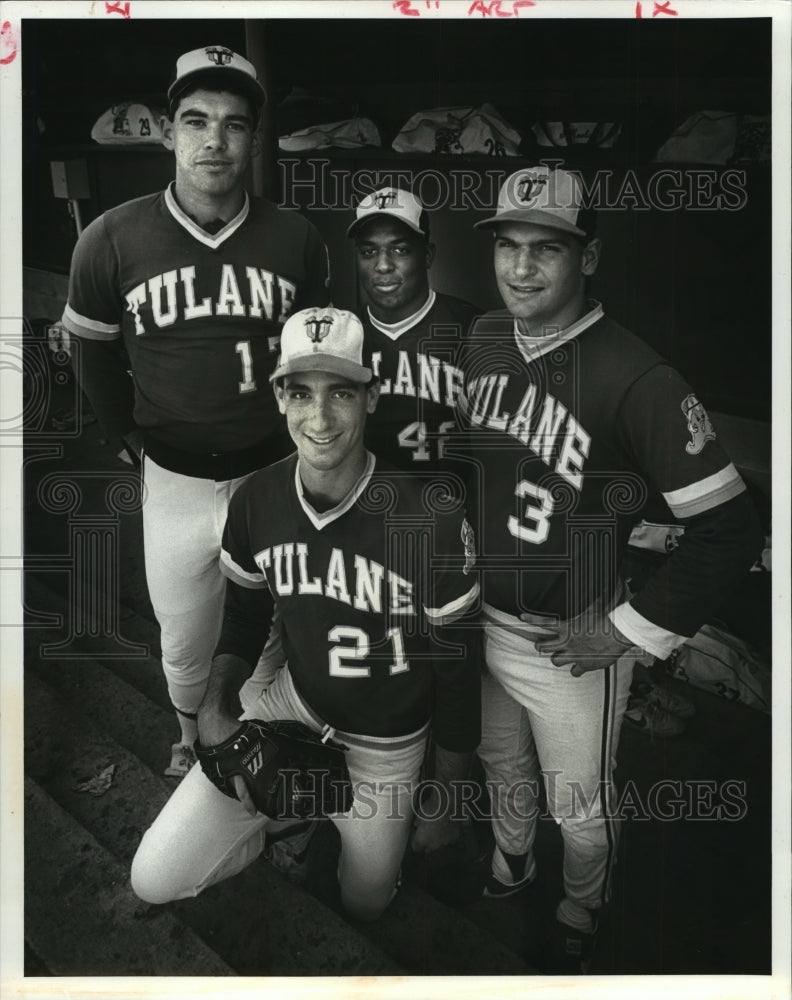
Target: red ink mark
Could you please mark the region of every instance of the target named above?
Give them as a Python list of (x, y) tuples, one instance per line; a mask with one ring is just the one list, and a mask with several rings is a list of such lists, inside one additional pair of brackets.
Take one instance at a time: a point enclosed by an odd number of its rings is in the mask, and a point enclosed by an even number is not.
[(511, 11), (502, 9), (502, 0), (474, 0), (467, 12), (469, 16), (479, 12), (483, 17), (494, 16), (503, 18), (508, 17), (515, 17), (519, 16), (519, 8), (535, 6), (536, 0), (511, 0)]
[(652, 15), (654, 17), (662, 13), (674, 16), (678, 16), (678, 12), (670, 8), (670, 0), (666, 0), (666, 2), (660, 3), (654, 0), (654, 9)]
[(407, 16), (420, 16), (420, 11), (412, 7), (411, 0), (394, 0), (392, 5), (394, 9), (399, 10), (400, 13)]
[(121, 15), (127, 19), (131, 16), (130, 8), (131, 6), (130, 2), (105, 2), (105, 14), (111, 14), (116, 13)]
[(5, 21), (0, 28), (0, 45), (3, 51), (10, 50), (7, 54), (0, 57), (0, 65), (8, 65), (16, 58), (18, 50), (17, 42), (10, 22)]
[(636, 3), (635, 12), (635, 16), (638, 20), (642, 18), (642, 5), (640, 0)]
[(501, 0), (489, 0), (489, 3), (484, 0), (474, 0), (468, 11), (468, 16), (477, 13), (481, 13), (483, 17), (492, 16), (507, 17), (513, 16), (511, 13), (500, 10)]

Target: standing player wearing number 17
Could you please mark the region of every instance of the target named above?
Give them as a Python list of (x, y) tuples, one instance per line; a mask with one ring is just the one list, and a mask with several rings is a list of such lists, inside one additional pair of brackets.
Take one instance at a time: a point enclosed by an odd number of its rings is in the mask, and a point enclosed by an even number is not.
[[(292, 311), (329, 302), (328, 253), (318, 233), (305, 218), (245, 193), (245, 172), (258, 147), (257, 130), (265, 95), (252, 64), (232, 50), (216, 44), (181, 55), (168, 94), (168, 117), (162, 119), (163, 143), (175, 156), (175, 181), (163, 192), (139, 198), (107, 211), (87, 227), (74, 250), (64, 325), (80, 344), (73, 360), (82, 386), (107, 434), (122, 436), (131, 452), (142, 453), (145, 494), (143, 520), (146, 575), (151, 601), (160, 626), (163, 670), (182, 731), (166, 773), (182, 777), (193, 763), (196, 720), (220, 628), (225, 582), (219, 566), (221, 536), (229, 499), (243, 479), (293, 450), (268, 382), (277, 358), (281, 327)], [(131, 362), (131, 380), (117, 348), (121, 339)]]

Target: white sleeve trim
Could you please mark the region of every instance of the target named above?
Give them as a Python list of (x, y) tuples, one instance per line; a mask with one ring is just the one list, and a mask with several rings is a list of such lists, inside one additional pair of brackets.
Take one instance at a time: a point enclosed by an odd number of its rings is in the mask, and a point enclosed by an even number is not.
[(745, 485), (732, 462), (725, 467), (711, 475), (690, 485), (663, 494), (664, 499), (675, 516), (682, 518), (702, 513), (727, 501), (745, 490)]
[(478, 597), (480, 588), (478, 582), (465, 594), (440, 608), (423, 608), (427, 617), (433, 624), (442, 624), (449, 623), (459, 617), (471, 607)]
[(251, 573), (243, 569), (235, 562), (225, 549), (221, 549), (220, 558), (220, 566), (221, 570), (226, 577), (236, 583), (249, 589), (267, 589), (266, 576), (262, 573)]
[(67, 303), (63, 315), (63, 321), (69, 331), (74, 334), (88, 339), (103, 340), (114, 340), (120, 335), (120, 324), (108, 324), (85, 317), (78, 313)]
[(629, 603), (625, 602), (614, 608), (609, 614), (609, 618), (620, 632), (636, 646), (646, 650), (650, 654), (660, 659), (666, 659), (672, 651), (687, 641), (687, 637), (680, 636), (652, 623), (637, 612)]

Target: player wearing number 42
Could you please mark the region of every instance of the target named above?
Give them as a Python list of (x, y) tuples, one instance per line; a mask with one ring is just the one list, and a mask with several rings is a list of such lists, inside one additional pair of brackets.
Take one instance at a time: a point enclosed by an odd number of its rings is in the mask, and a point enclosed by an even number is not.
[[(476, 224), (492, 232), (495, 276), (506, 309), (482, 315), (465, 341), (458, 363), (464, 374), (460, 402), (482, 488), (469, 491), (469, 513), (481, 545), (481, 580), (487, 672), (483, 678), (481, 758), (492, 789), (519, 790), (509, 809), (493, 803), (495, 846), (488, 895), (508, 895), (531, 883), (537, 871), (533, 851), (536, 818), (532, 790), (544, 772), (549, 810), (559, 823), (564, 842), (564, 895), (558, 906), (553, 971), (581, 971), (590, 958), (599, 909), (609, 898), (618, 828), (612, 817), (614, 759), (637, 647), (662, 659), (701, 627), (761, 552), (763, 534), (741, 478), (720, 445), (704, 409), (680, 375), (644, 343), (606, 316), (600, 303), (586, 298), (586, 280), (596, 272), (601, 247), (576, 174), (543, 166), (516, 172), (503, 183), (495, 215)], [(672, 514), (686, 527), (679, 546), (637, 595), (627, 594), (618, 577), (619, 558), (649, 490), (661, 493)], [(461, 885), (459, 872), (448, 885)]]
[(429, 271), (437, 251), (430, 238), (429, 216), (417, 196), (403, 189), (387, 186), (368, 195), (357, 205), (356, 216), (346, 232), (355, 242), (357, 276), (367, 305), (361, 316), (374, 371), (380, 381), (380, 402), (367, 427), (367, 445), (372, 451), (400, 468), (419, 473), (452, 466), (445, 456), (445, 445), (455, 424), (455, 407), (460, 386), (459, 372), (451, 362), (479, 309), (464, 300), (433, 290), (429, 283)]
[[(478, 741), (480, 725), (480, 628), (455, 622), (478, 601), (474, 551), (459, 502), (424, 482), (384, 466), (364, 447), (364, 422), (376, 406), (379, 387), (364, 359), (362, 324), (351, 312), (329, 309), (296, 312), (283, 327), (280, 363), (274, 374), (278, 401), (298, 453), (253, 475), (232, 497), (223, 539), (222, 566), (228, 580), (224, 625), (198, 721), (201, 746), (221, 745), (238, 730), (241, 711), (239, 692), (259, 656), (275, 607), (287, 663), (244, 713), (245, 718), (296, 720), (348, 747), (347, 762), (356, 795), (350, 812), (330, 816), (341, 836), (339, 879), (343, 907), (358, 919), (375, 919), (391, 901), (411, 827), (413, 798), (423, 762), (430, 722), (433, 734), (435, 778), (443, 783), (464, 777)], [(266, 849), (267, 833), (288, 828), (285, 819), (259, 814), (238, 777), (237, 800), (221, 793), (199, 768), (192, 769), (144, 837), (133, 864), (132, 885), (150, 903), (185, 897), (242, 869)], [(429, 851), (455, 838), (453, 822), (447, 810), (441, 818), (418, 821), (412, 847)]]
[[(247, 475), (292, 451), (268, 379), (274, 367), (282, 324), (293, 310), (329, 302), (327, 252), (315, 228), (301, 216), (246, 194), (243, 175), (259, 147), (257, 128), (265, 95), (251, 62), (218, 44), (181, 55), (168, 94), (168, 117), (162, 120), (163, 143), (175, 156), (175, 181), (163, 192), (139, 198), (105, 212), (85, 229), (74, 251), (64, 324), (74, 338), (73, 362), (81, 384), (108, 436), (122, 435), (132, 453), (144, 452), (145, 499), (143, 517), (147, 585), (161, 632), (162, 664), (181, 729), (181, 741), (174, 745), (168, 774), (182, 777), (194, 760), (195, 714), (202, 697), (221, 620), (225, 581), (219, 569), (220, 533), (230, 496)], [(119, 349), (119, 340), (127, 352), (132, 379)]]

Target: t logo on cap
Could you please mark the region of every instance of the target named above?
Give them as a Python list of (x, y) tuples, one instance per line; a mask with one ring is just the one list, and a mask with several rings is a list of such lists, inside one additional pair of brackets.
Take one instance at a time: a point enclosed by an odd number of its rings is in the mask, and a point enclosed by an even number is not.
[(223, 66), (229, 64), (232, 60), (233, 56), (233, 52), (227, 48), (219, 47), (212, 47), (205, 50), (207, 57), (214, 63), (219, 66)]
[(527, 175), (520, 178), (517, 184), (516, 189), (517, 197), (519, 201), (526, 204), (537, 197), (548, 182), (548, 176)]
[(327, 337), (333, 323), (333, 318), (330, 316), (311, 316), (305, 319), (305, 325), (308, 329), (308, 337), (314, 344), (318, 344)]
[(397, 198), (397, 193), (394, 189), (389, 191), (379, 192), (374, 197), (375, 202), (378, 209), (383, 210), (387, 205), (396, 204)]

